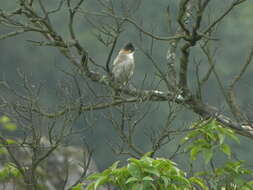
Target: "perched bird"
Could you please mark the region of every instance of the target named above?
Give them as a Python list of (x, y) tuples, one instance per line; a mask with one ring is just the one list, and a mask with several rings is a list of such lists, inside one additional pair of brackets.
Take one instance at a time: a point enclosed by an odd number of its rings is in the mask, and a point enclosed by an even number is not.
[(127, 84), (131, 78), (133, 74), (135, 65), (134, 60), (134, 53), (135, 49), (132, 43), (129, 43), (125, 45), (119, 52), (113, 63), (112, 68), (112, 75), (114, 80), (122, 86)]

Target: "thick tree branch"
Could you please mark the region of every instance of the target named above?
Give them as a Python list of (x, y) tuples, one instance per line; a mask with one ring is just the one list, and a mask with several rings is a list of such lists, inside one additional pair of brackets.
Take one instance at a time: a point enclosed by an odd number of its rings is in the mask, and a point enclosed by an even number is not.
[(183, 47), (181, 49), (182, 54), (180, 59), (180, 63), (179, 80), (179, 87), (182, 89), (184, 94), (186, 95), (188, 87), (187, 86), (188, 69), (189, 57), (189, 48), (192, 46), (188, 43), (185, 43)]

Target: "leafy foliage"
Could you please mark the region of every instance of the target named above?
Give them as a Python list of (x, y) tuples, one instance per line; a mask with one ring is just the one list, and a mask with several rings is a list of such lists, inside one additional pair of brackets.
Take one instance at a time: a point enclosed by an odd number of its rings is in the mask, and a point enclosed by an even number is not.
[(83, 185), (82, 183), (79, 183), (70, 190), (83, 190), (83, 187), (82, 189)]
[[(152, 158), (150, 153), (148, 153), (139, 159), (133, 158), (129, 158), (126, 166), (119, 167), (120, 163), (119, 161), (115, 162), (112, 166), (100, 173), (96, 173), (86, 178), (91, 181), (88, 185), (86, 184), (86, 190), (96, 190), (105, 185), (113, 186), (122, 190), (173, 190), (218, 190), (222, 189), (237, 190), (253, 190), (253, 180), (248, 180), (253, 178), (253, 172), (244, 166), (243, 161), (233, 160), (230, 146), (226, 141), (230, 139), (239, 143), (239, 139), (232, 130), (223, 127), (220, 123), (213, 119), (208, 120), (202, 120), (195, 123), (190, 127), (191, 131), (182, 139), (182, 143), (186, 144), (186, 150), (189, 154), (189, 157), (192, 162), (196, 162), (197, 156), (202, 155), (205, 164), (208, 165), (214, 157), (215, 153), (222, 152), (227, 156), (228, 161), (220, 167), (216, 167), (209, 171), (194, 172), (190, 175), (188, 175), (178, 167), (176, 163), (168, 159), (162, 158)], [(10, 162), (4, 165), (0, 171), (0, 181), (5, 182), (14, 179), (20, 179), (21, 174), (14, 164)], [(2, 115), (0, 122), (4, 130), (11, 132), (17, 128), (5, 127), (7, 125), (11, 125), (15, 126), (8, 117)], [(5, 147), (16, 143), (16, 141), (8, 138), (6, 138), (2, 144), (0, 151), (1, 154), (9, 154)], [(83, 190), (84, 185), (85, 183), (80, 183), (71, 189), (74, 190)]]
[[(17, 127), (12, 121), (11, 123), (11, 119), (9, 117), (5, 116), (1, 116), (0, 119), (0, 124), (1, 128), (0, 129), (3, 129), (3, 132), (9, 132), (11, 134), (16, 131)], [(0, 146), (0, 154), (2, 153), (6, 153), (5, 145), (9, 145), (16, 144), (16, 141), (13, 139), (8, 137), (10, 136), (4, 133), (3, 134), (0, 132), (1, 141)], [(1, 137), (4, 136), (4, 138)]]
[(130, 158), (127, 165), (123, 167), (118, 167), (119, 162), (114, 163), (111, 167), (102, 172), (91, 175), (88, 179), (93, 181), (87, 186), (87, 190), (96, 190), (101, 186), (108, 184), (116, 187), (122, 190), (159, 190), (157, 189), (166, 190), (200, 190), (198, 189), (205, 190), (249, 190), (253, 189), (253, 181), (246, 180), (253, 177), (253, 172), (245, 168), (242, 161), (233, 161), (230, 146), (226, 143), (225, 139), (230, 139), (239, 143), (239, 139), (232, 130), (225, 128), (215, 120), (211, 119), (210, 120), (200, 121), (191, 126), (192, 131), (187, 134), (182, 140), (183, 143), (187, 143), (186, 149), (189, 153), (192, 162), (196, 161), (197, 155), (202, 155), (204, 159), (205, 165), (210, 164), (215, 152), (223, 152), (227, 157), (228, 161), (223, 166), (215, 168), (210, 171), (198, 172), (194, 172), (192, 176), (189, 176), (183, 171), (178, 168), (176, 163), (170, 160), (163, 158), (151, 158), (149, 153), (145, 155), (140, 159)]
[(16, 125), (12, 122), (11, 121), (9, 117), (5, 116), (1, 116), (0, 119), (0, 123), (4, 129), (11, 132), (16, 130), (17, 129)]
[(191, 152), (190, 153), (190, 158), (195, 161), (197, 157), (201, 152), (203, 156), (206, 164), (210, 162), (214, 155), (214, 152), (219, 150), (223, 152), (229, 159), (231, 156), (231, 151), (230, 147), (225, 141), (226, 138), (231, 139), (239, 143), (239, 139), (238, 138), (232, 130), (224, 127), (219, 123), (215, 120), (211, 119), (210, 120), (202, 121), (202, 120), (196, 123), (191, 127), (192, 131), (188, 133), (186, 137), (182, 140), (183, 143), (187, 142), (188, 144), (186, 150)]
[(101, 173), (95, 174), (87, 178), (94, 181), (86, 188), (89, 190), (96, 190), (100, 186), (106, 184), (110, 184), (123, 190), (133, 189), (134, 190), (148, 190), (165, 189), (178, 190), (176, 189), (193, 190), (198, 188), (207, 189), (204, 183), (199, 177), (193, 177), (187, 178), (186, 173), (179, 169), (176, 164), (170, 160), (162, 158), (156, 158), (156, 159), (149, 157), (149, 153), (140, 159), (130, 158), (126, 167), (118, 167), (119, 162), (114, 163), (112, 166)]
[(200, 172), (195, 174), (199, 176), (200, 177), (204, 177), (208, 179), (208, 183), (212, 190), (218, 190), (222, 189), (227, 190), (252, 190), (253, 188), (253, 180), (246, 180), (248, 179), (252, 179), (253, 175), (253, 172), (248, 169), (245, 168), (242, 161), (228, 161), (224, 166), (217, 168), (215, 168), (213, 172), (207, 171), (209, 172)]
[(6, 164), (5, 164), (3, 168), (0, 171), (0, 181), (6, 181), (10, 180), (14, 178), (19, 178), (21, 175), (19, 171), (15, 166), (15, 165), (12, 164), (14, 163), (8, 163)]
[[(20, 177), (21, 175), (19, 171), (16, 166), (12, 162), (8, 162), (3, 165), (0, 170), (0, 182), (4, 182), (9, 181), (15, 178), (16, 179)], [(0, 126), (3, 128), (0, 128), (8, 132), (12, 132), (16, 130), (16, 126), (13, 122), (12, 123), (10, 118), (6, 116), (1, 116), (0, 119)], [(8, 155), (8, 150), (7, 152), (6, 146), (16, 144), (16, 141), (12, 139), (8, 138), (5, 138), (5, 139), (1, 137), (0, 150), (0, 156)], [(1, 132), (0, 135), (1, 136), (2, 136)]]

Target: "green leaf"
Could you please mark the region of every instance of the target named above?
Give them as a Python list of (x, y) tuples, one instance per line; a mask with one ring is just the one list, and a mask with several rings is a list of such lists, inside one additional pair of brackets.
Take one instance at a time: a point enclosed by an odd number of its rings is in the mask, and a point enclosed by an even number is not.
[(208, 164), (212, 158), (213, 156), (213, 150), (211, 149), (206, 149), (203, 151), (204, 161), (205, 159), (205, 164)]
[(182, 176), (178, 176), (173, 175), (169, 176), (172, 180), (174, 180), (178, 182), (180, 182), (184, 184), (190, 184), (189, 180), (186, 178)]
[(134, 184), (131, 189), (132, 190), (144, 190), (143, 185), (142, 183), (136, 183), (138, 184)]
[(108, 178), (108, 176), (102, 176), (98, 179), (97, 179), (94, 185), (94, 190), (95, 190), (100, 186), (107, 182)]
[(141, 162), (140, 166), (145, 166), (143, 167), (148, 166), (152, 166), (154, 161), (154, 159), (146, 156), (145, 156), (141, 158), (141, 160), (140, 164)]
[(129, 166), (127, 167), (130, 174), (130, 175), (139, 179), (143, 178), (142, 177), (142, 174), (140, 169), (135, 163), (131, 163), (127, 165)]
[(184, 144), (186, 142), (190, 140), (191, 139), (187, 136), (181, 139), (180, 144)]
[(151, 168), (143, 168), (143, 171), (148, 172), (146, 173), (152, 174), (158, 177), (160, 177), (160, 173), (159, 172), (156, 168), (153, 168), (149, 167)]
[(105, 176), (103, 174), (99, 173), (95, 173), (87, 177), (88, 180), (95, 180), (101, 177), (101, 176)]
[(157, 190), (156, 186), (152, 183), (149, 185), (151, 186), (153, 190)]
[(86, 189), (89, 190), (94, 190), (94, 184), (96, 183), (90, 183), (87, 187)]
[(209, 123), (208, 122), (206, 126), (212, 129), (216, 129), (218, 124), (216, 120), (214, 119), (212, 119)]
[(221, 127), (218, 128), (219, 131), (227, 136), (238, 143), (240, 143), (240, 141), (238, 137), (236, 135), (233, 130), (226, 128), (221, 126)]
[(164, 187), (167, 188), (169, 184), (169, 180), (168, 177), (165, 176), (161, 176), (162, 181), (163, 179)]
[(247, 184), (244, 185), (249, 188), (249, 190), (253, 189), (253, 181), (249, 181), (248, 183), (247, 181)]
[(200, 189), (207, 190), (208, 190), (208, 188), (200, 178), (194, 177), (192, 177), (188, 180), (190, 180), (190, 182), (195, 184), (199, 186), (200, 187), (202, 188)]
[(245, 180), (243, 178), (239, 177), (238, 177), (234, 179), (234, 183), (239, 185), (240, 186), (244, 185), (245, 184)]
[(9, 175), (10, 174), (5, 171), (7, 170), (1, 170), (0, 173), (0, 181), (3, 181), (8, 179)]
[(6, 139), (6, 143), (9, 145), (18, 143), (14, 140), (12, 139), (11, 139)]
[(114, 163), (113, 164), (110, 168), (111, 170), (115, 170), (120, 162), (121, 161), (117, 161)]
[(195, 146), (191, 149), (190, 154), (191, 161), (192, 160), (196, 160), (196, 158), (199, 153), (202, 149), (203, 148), (199, 146)]
[(233, 134), (231, 134), (228, 136), (239, 144), (240, 142), (239, 138), (235, 135)]
[(3, 154), (7, 154), (8, 152), (6, 148), (5, 147), (1, 147), (0, 150), (0, 155)]
[(141, 180), (146, 181), (153, 181), (153, 178), (149, 176), (146, 176)]
[(208, 136), (212, 141), (216, 141), (217, 140), (216, 135), (212, 132), (214, 131), (210, 131), (209, 129), (204, 128), (200, 130), (204, 133), (206, 139)]
[(125, 167), (121, 167), (123, 168), (118, 168), (111, 171), (111, 175), (120, 177), (120, 178), (124, 177), (128, 178), (130, 175), (128, 169)]
[(170, 184), (168, 189), (171, 190), (178, 190), (178, 187), (174, 184)]
[(197, 130), (195, 130), (191, 132), (185, 137), (181, 140), (181, 143), (185, 143), (187, 141), (196, 137), (200, 135), (199, 131)]
[(5, 116), (1, 116), (3, 117), (0, 117), (0, 123), (4, 124), (5, 123), (9, 122), (10, 121), (9, 117)]
[(131, 163), (133, 163), (137, 165), (137, 166), (141, 164), (140, 163), (141, 161), (137, 159), (133, 158), (130, 158), (127, 160)]
[(11, 132), (16, 130), (17, 128), (15, 124), (13, 123), (8, 123), (3, 126), (6, 130), (11, 131)]
[(225, 135), (221, 133), (218, 133), (219, 141), (219, 143), (220, 145), (224, 143), (225, 137)]
[(249, 185), (253, 185), (253, 180), (246, 183)]
[(14, 177), (15, 178), (16, 178), (20, 176), (21, 176), (21, 175), (19, 171), (13, 163), (6, 163), (2, 169), (0, 171), (0, 180), (6, 180)]
[(150, 158), (153, 153), (154, 152), (147, 152), (147, 154), (146, 152), (142, 158), (147, 157), (149, 157)]
[(226, 144), (222, 144), (221, 146), (221, 150), (229, 157), (231, 157), (231, 151), (230, 147)]
[(81, 183), (80, 183), (78, 184), (72, 188), (70, 189), (73, 190), (83, 190), (82, 186), (83, 188), (83, 184)]
[(130, 177), (130, 179), (129, 177), (125, 183), (126, 183), (126, 184), (138, 181), (138, 179), (134, 177)]

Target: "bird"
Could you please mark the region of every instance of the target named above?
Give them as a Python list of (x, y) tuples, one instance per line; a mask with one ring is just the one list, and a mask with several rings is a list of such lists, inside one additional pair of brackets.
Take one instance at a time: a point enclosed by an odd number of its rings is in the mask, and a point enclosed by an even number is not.
[(135, 65), (134, 57), (135, 49), (134, 45), (130, 42), (129, 42), (121, 49), (116, 57), (113, 62), (112, 67), (112, 72), (113, 80), (119, 84), (120, 84), (121, 87), (127, 85), (132, 76), (133, 76)]

